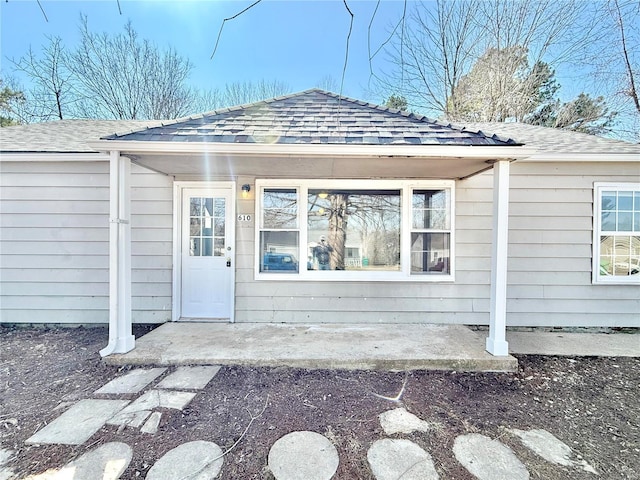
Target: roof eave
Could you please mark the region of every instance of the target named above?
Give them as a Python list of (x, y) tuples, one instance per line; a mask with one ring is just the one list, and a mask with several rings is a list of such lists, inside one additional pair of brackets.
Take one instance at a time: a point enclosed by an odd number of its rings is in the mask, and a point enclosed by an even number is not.
[(9, 152), (0, 152), (0, 162), (75, 162), (103, 161), (109, 158), (105, 153), (97, 151), (95, 152), (51, 152), (41, 151), (37, 152), (19, 151), (13, 151)]
[(611, 151), (612, 152), (592, 153), (559, 153), (553, 152), (535, 153), (522, 160), (528, 162), (599, 162), (608, 163), (625, 162), (640, 163), (640, 154), (626, 153), (618, 153)]
[(265, 156), (329, 156), (386, 157), (443, 157), (508, 159), (513, 160), (526, 158), (536, 152), (532, 149), (521, 146), (472, 145), (409, 145), (397, 144), (385, 145), (341, 144), (281, 144), (235, 143), (212, 143), (200, 142), (188, 143), (133, 141), (102, 140), (89, 143), (90, 147), (102, 152), (113, 151), (135, 154), (189, 154), (208, 153)]

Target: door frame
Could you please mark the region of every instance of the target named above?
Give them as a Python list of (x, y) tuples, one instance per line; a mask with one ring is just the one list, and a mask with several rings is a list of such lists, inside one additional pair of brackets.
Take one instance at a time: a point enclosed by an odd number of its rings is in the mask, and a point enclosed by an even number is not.
[(235, 320), (235, 285), (236, 263), (236, 244), (235, 240), (236, 234), (236, 181), (174, 181), (173, 188), (173, 258), (172, 281), (172, 322), (180, 320), (182, 313), (182, 243), (184, 238), (182, 230), (182, 202), (184, 190), (191, 189), (220, 189), (229, 190), (231, 194), (231, 201), (229, 206), (231, 223), (228, 230), (228, 241), (232, 248), (228, 255), (231, 259), (232, 265), (230, 276), (231, 284), (229, 290), (230, 314), (229, 320), (232, 324)]

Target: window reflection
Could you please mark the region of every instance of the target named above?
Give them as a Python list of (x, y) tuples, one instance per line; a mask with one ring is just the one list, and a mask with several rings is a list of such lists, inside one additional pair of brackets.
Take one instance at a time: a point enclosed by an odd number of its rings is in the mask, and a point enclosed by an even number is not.
[(401, 190), (359, 190), (309, 189), (307, 199), (307, 270), (365, 270), (396, 271), (400, 269)]

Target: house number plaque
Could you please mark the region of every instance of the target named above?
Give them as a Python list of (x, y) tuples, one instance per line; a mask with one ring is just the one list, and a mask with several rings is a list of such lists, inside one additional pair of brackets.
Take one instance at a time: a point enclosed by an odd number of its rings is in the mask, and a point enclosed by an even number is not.
[(253, 217), (249, 214), (239, 214), (237, 217), (237, 221), (240, 222), (251, 222), (252, 218)]

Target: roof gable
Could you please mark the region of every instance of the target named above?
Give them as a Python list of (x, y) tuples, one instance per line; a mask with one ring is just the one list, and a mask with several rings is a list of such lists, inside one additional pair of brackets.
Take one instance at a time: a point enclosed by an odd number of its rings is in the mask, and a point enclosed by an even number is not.
[(105, 140), (177, 142), (284, 144), (331, 144), (346, 145), (350, 144), (371, 145), (471, 145), (512, 146), (520, 144), (512, 140), (465, 130), (431, 120), (423, 116), (371, 104), (317, 89), (313, 89), (294, 94), (207, 113), (132, 132), (107, 136)]

